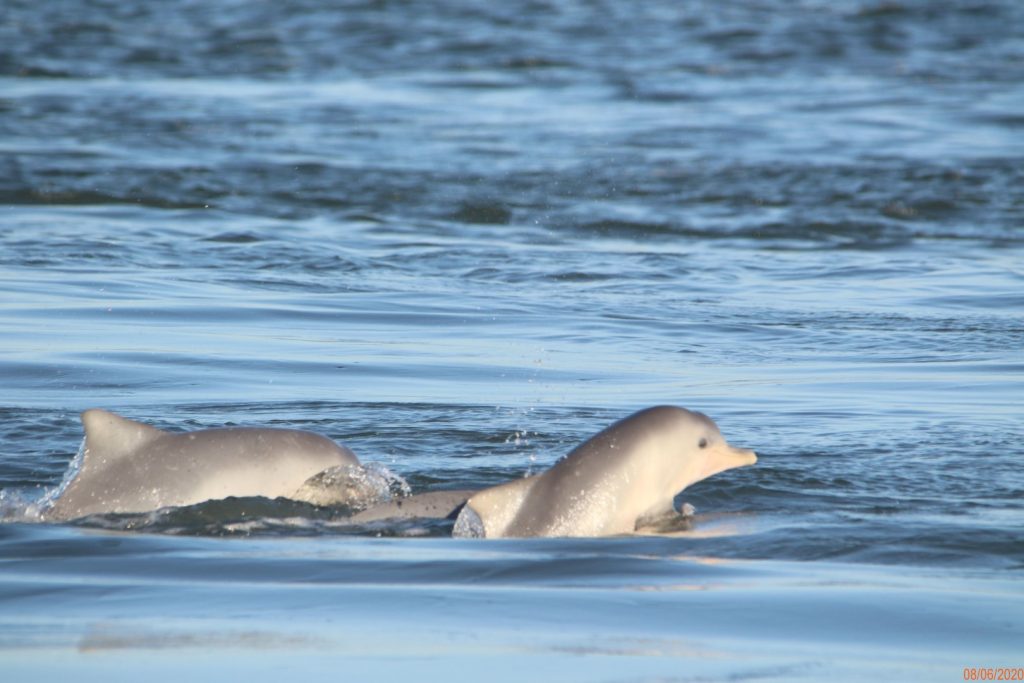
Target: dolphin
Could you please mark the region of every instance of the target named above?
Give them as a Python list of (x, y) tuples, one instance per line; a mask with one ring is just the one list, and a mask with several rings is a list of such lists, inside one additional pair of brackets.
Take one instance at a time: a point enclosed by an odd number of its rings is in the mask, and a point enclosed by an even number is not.
[(730, 446), (710, 417), (675, 406), (656, 406), (636, 413), (617, 422), (585, 441), (547, 471), (483, 490), (469, 497), (456, 520), (453, 535), (482, 537), (599, 536), (631, 533), (673, 512), (673, 498), (687, 486), (728, 469), (754, 464), (758, 458), (752, 450)]
[(190, 505), (212, 499), (255, 496), (305, 499), (299, 492), (313, 490), (316, 504), (324, 504), (323, 490), (307, 485), (308, 480), (327, 471), (346, 473), (359, 469), (359, 461), (351, 450), (323, 436), (301, 430), (238, 427), (209, 429), (185, 433), (170, 433), (98, 408), (80, 414), (86, 437), (80, 467), (73, 479), (63, 489), (42, 516), (48, 520), (68, 520), (99, 513), (130, 513), (150, 511), (164, 507)]
[(631, 533), (673, 513), (673, 497), (691, 484), (725, 470), (756, 463), (754, 451), (729, 446), (712, 420), (703, 414), (671, 406), (658, 406), (635, 413), (593, 436), (544, 473), (486, 489), (427, 492), (374, 505), (381, 497), (380, 485), (361, 466), (352, 451), (320, 435), (300, 430), (252, 428), (224, 428), (172, 434), (100, 409), (85, 410), (81, 417), (86, 436), (79, 469), (42, 514), (46, 520), (69, 520), (92, 514), (141, 512), (235, 496), (285, 497), (321, 505), (343, 504), (361, 510), (349, 518), (354, 524), (401, 517), (456, 519), (453, 535), (486, 537), (563, 536), (592, 536)]

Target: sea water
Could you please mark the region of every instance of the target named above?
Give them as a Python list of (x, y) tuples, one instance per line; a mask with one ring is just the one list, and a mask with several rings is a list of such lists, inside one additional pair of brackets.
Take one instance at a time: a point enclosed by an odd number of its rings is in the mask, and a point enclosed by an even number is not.
[[(1024, 668), (1024, 5), (1008, 0), (645, 2), (121, 2), (6, 0), (0, 11), (0, 679), (10, 680), (340, 679), (659, 681), (728, 680), (958, 680)], [(106, 515), (62, 525), (38, 523), (38, 503), (61, 482), (82, 441), (79, 411), (98, 406), (171, 430), (239, 424), (309, 429), (336, 439), (416, 491), (484, 487), (545, 469), (587, 437), (636, 409), (665, 402), (707, 412), (730, 442), (757, 450), (757, 466), (722, 473), (681, 493), (694, 518), (667, 534), (594, 539), (452, 540), (450, 521), (349, 524), (338, 511), (279, 500), (237, 499), (139, 515)]]

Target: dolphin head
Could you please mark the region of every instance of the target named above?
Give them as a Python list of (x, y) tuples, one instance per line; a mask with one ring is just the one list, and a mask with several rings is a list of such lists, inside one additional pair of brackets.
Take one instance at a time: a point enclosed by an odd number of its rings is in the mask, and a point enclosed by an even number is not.
[(726, 470), (756, 463), (757, 457), (753, 450), (733, 446), (728, 443), (713, 420), (702, 413), (672, 406), (664, 406), (651, 409), (650, 419), (657, 425), (656, 438), (658, 444), (655, 451), (662, 455), (659, 459), (660, 473), (668, 487), (668, 493), (673, 496), (692, 484)]

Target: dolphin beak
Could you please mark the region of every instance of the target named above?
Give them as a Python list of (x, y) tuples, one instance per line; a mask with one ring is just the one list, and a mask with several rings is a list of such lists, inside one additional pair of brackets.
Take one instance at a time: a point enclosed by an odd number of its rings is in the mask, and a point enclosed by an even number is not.
[(757, 455), (753, 450), (749, 449), (729, 446), (733, 459), (737, 461), (737, 466), (754, 465), (757, 461)]
[(750, 465), (757, 462), (756, 453), (750, 449), (734, 447), (724, 443), (709, 451), (698, 481), (729, 469)]

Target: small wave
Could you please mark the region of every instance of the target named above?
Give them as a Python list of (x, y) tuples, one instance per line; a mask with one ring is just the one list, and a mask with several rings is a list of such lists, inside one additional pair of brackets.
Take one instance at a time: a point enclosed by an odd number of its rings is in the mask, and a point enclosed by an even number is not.
[(491, 225), (503, 225), (508, 224), (512, 217), (511, 211), (501, 203), (493, 202), (466, 202), (451, 216), (454, 220), (465, 223)]
[(250, 232), (223, 232), (204, 238), (200, 241), (231, 244), (249, 244), (263, 241), (264, 238)]
[(67, 188), (21, 188), (0, 192), (0, 202), (11, 205), (52, 205), (75, 206), (131, 205), (163, 209), (207, 209), (211, 206), (206, 202), (198, 202), (187, 198), (176, 199), (151, 195), (136, 194), (124, 195), (108, 192)]
[(74, 478), (80, 470), (85, 450), (85, 439), (83, 438), (76, 454), (69, 464), (58, 486), (44, 488), (34, 487), (12, 487), (0, 489), (0, 522), (41, 522), (46, 512)]
[(34, 523), (42, 521), (42, 516), (47, 506), (39, 496), (39, 489), (15, 488), (0, 489), (0, 523)]
[(169, 508), (138, 514), (113, 514), (93, 515), (76, 520), (73, 525), (115, 531), (143, 532), (179, 536), (237, 537), (312, 537), (335, 536), (390, 537), (446, 537), (451, 535), (453, 522), (449, 520), (417, 519), (392, 519), (361, 523), (353, 522), (352, 516), (359, 508), (344, 506), (320, 506), (284, 498), (271, 499), (259, 497), (236, 498), (232, 497), (183, 507)]

